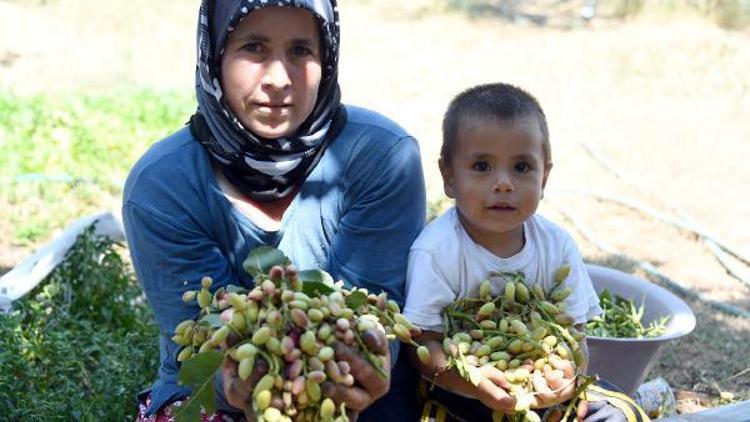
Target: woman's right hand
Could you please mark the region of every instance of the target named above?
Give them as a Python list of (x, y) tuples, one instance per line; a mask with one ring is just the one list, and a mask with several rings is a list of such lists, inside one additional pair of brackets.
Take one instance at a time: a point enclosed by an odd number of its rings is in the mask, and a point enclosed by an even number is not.
[(244, 382), (239, 376), (238, 371), (239, 363), (227, 356), (223, 360), (221, 369), (223, 378), (223, 388), (227, 402), (234, 407), (244, 411), (246, 420), (255, 422), (256, 418), (252, 405), (252, 391), (257, 383), (268, 371), (268, 365), (263, 359), (258, 359), (250, 376)]
[[(230, 405), (244, 412), (246, 420), (252, 422), (257, 419), (252, 406), (252, 394), (254, 387), (261, 378), (266, 375), (269, 369), (268, 363), (262, 359), (257, 359), (254, 366), (253, 371), (246, 380), (240, 379), (238, 371), (239, 367), (239, 363), (230, 357), (225, 355), (221, 368), (224, 394), (227, 401)], [(221, 347), (222, 352), (224, 352), (239, 342), (239, 337), (231, 332)]]
[[(390, 385), (390, 377), (383, 377), (375, 371), (370, 362), (341, 343), (337, 343), (335, 347), (337, 359), (348, 362), (357, 384), (349, 387), (326, 382), (323, 386), (325, 394), (337, 403), (345, 403), (350, 413), (350, 419), (356, 420), (358, 412), (370, 406), (373, 402), (387, 393)], [(227, 355), (222, 363), (223, 388), (227, 402), (232, 406), (244, 411), (246, 420), (253, 422), (257, 419), (252, 407), (252, 394), (255, 384), (268, 372), (269, 367), (266, 361), (262, 359), (257, 359), (253, 371), (247, 380), (242, 380), (238, 373), (239, 364)], [(384, 334), (377, 330), (370, 330), (363, 335), (363, 340), (373, 352), (385, 357), (384, 370), (390, 375), (390, 356), (387, 339)], [(223, 352), (238, 342), (237, 338), (232, 332), (222, 346)]]

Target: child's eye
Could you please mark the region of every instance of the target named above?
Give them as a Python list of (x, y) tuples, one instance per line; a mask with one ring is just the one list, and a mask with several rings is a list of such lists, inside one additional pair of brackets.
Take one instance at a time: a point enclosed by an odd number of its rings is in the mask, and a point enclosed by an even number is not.
[(525, 173), (531, 170), (532, 169), (531, 165), (527, 162), (519, 162), (514, 165), (515, 172), (516, 171), (520, 173)]
[(472, 169), (478, 172), (486, 172), (491, 170), (491, 166), (487, 162), (481, 161), (477, 161), (479, 162), (476, 162), (472, 165)]

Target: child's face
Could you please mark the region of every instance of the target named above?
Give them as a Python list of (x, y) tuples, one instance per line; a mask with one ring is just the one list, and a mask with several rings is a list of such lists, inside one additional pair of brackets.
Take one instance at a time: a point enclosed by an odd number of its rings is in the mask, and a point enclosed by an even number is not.
[(467, 117), (461, 120), (451, 162), (439, 162), (446, 195), (454, 199), (463, 225), (474, 241), (493, 251), (504, 250), (506, 244), (517, 244), (523, 240), (523, 222), (534, 214), (540, 201), (551, 165), (544, 157), (542, 134), (536, 121), (532, 117), (500, 124), (492, 119)]

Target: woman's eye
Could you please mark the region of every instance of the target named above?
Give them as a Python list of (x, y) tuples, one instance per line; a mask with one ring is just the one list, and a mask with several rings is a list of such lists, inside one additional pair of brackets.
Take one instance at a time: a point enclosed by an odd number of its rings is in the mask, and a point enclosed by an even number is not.
[(477, 162), (472, 165), (472, 169), (479, 172), (486, 172), (491, 170), (491, 166), (486, 162), (480, 161), (481, 162)]
[(304, 57), (305, 56), (311, 55), (313, 54), (312, 50), (308, 47), (303, 45), (298, 45), (293, 47), (292, 48), (292, 54), (296, 56)]
[(261, 51), (262, 49), (262, 45), (261, 43), (253, 42), (254, 43), (250, 43), (243, 46), (243, 50), (244, 50), (251, 53), (256, 53)]
[(531, 165), (527, 162), (518, 162), (520, 163), (516, 163), (514, 167), (516, 171), (521, 173), (525, 173), (531, 170)]

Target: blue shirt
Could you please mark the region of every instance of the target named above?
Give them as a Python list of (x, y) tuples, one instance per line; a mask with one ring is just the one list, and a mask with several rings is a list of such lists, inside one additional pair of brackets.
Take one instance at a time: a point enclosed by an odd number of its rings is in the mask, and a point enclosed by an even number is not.
[[(199, 308), (195, 303), (185, 304), (181, 298), (185, 290), (199, 290), (201, 277), (208, 275), (214, 279), (212, 291), (228, 284), (252, 285), (252, 281), (242, 268), (242, 263), (250, 250), (263, 244), (281, 249), (299, 269), (321, 268), (349, 284), (364, 287), (373, 292), (385, 291), (403, 307), (407, 259), (410, 246), (425, 223), (425, 190), (418, 145), (405, 131), (387, 118), (368, 110), (347, 106), (348, 120), (340, 134), (331, 143), (285, 212), (278, 232), (263, 231), (233, 207), (216, 182), (207, 152), (186, 127), (152, 146), (134, 166), (125, 185), (123, 211), (127, 239), (135, 270), (160, 329), (160, 363), (157, 380), (149, 390), (152, 398), (149, 414), (191, 392), (177, 383), (178, 364), (176, 357), (180, 347), (170, 340), (178, 323), (198, 316)], [(219, 407), (225, 404), (219, 388)], [(393, 359), (397, 356), (392, 347)]]

